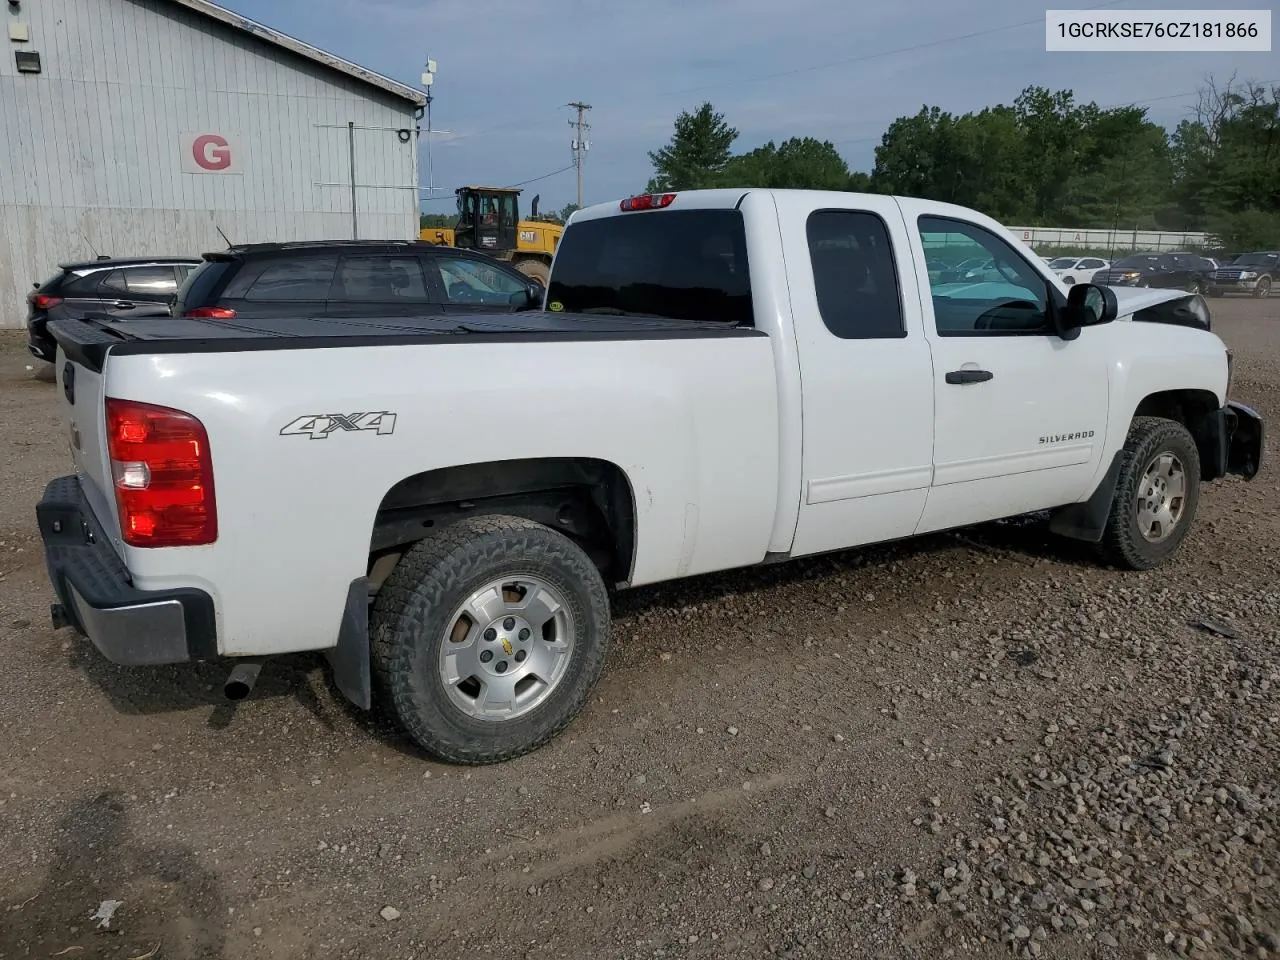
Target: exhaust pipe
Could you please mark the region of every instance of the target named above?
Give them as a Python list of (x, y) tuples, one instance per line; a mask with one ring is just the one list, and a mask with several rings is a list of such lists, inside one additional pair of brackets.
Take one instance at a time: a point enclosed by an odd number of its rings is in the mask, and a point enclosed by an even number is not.
[(231, 701), (240, 701), (249, 696), (255, 685), (261, 669), (262, 661), (258, 660), (245, 660), (232, 668), (227, 677), (224, 684), (224, 696)]

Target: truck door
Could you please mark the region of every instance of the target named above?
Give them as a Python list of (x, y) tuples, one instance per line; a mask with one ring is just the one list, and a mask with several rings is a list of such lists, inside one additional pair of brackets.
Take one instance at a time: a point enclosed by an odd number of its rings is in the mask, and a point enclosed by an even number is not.
[(932, 473), (933, 423), (933, 376), (904, 219), (891, 198), (833, 196), (828, 206), (810, 212), (811, 199), (777, 196), (802, 384), (802, 495), (792, 555), (809, 554), (911, 535), (921, 515)]
[(925, 306), (925, 330), (932, 349), (936, 406), (932, 484), (918, 533), (1035, 511), (1073, 502), (1090, 492), (1099, 468), (1108, 418), (1108, 325), (1083, 329), (1077, 340), (1063, 341), (1052, 331), (1049, 302), (1064, 297), (1031, 260), (993, 229), (976, 222), (939, 216), (935, 205), (901, 199), (901, 207), (912, 230), (919, 265), (927, 257), (952, 263), (979, 255), (994, 259), (994, 274), (972, 281), (941, 270), (931, 282), (924, 267), (917, 267), (918, 283), (932, 294)]

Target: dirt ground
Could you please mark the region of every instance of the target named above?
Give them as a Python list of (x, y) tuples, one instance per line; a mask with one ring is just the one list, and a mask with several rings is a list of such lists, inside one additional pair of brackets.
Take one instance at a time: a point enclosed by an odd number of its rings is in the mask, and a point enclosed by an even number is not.
[[(253, 697), (233, 707), (221, 701), (222, 673), (212, 668), (121, 669), (108, 664), (81, 638), (49, 628), (49, 591), (32, 511), (46, 480), (69, 470), (53, 385), (32, 378), (19, 333), (4, 335), (0, 354), (0, 958), (275, 958), (1008, 957), (1280, 956), (1280, 550), (1280, 491), (1273, 459), (1253, 483), (1229, 480), (1205, 488), (1193, 537), (1170, 567), (1140, 576), (1097, 567), (1081, 547), (1051, 539), (1039, 521), (996, 524), (886, 547), (619, 594), (616, 645), (594, 701), (559, 740), (514, 763), (468, 770), (436, 764), (341, 700), (318, 656), (269, 662)], [(1214, 300), (1216, 328), (1237, 354), (1234, 395), (1280, 423), (1280, 301)]]

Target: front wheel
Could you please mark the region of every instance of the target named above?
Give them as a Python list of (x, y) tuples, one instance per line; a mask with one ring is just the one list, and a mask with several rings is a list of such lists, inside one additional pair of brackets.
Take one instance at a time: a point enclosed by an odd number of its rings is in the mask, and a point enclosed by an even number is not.
[(1117, 566), (1134, 570), (1147, 570), (1159, 566), (1175, 553), (1189, 533), (1198, 505), (1200, 466), (1196, 444), (1187, 429), (1176, 421), (1152, 417), (1138, 417), (1131, 425), (1122, 453), (1122, 464), (1100, 548), (1103, 559)]
[(1198, 281), (1192, 281), (1187, 285), (1186, 292), (1193, 294), (1201, 294), (1203, 291), (1203, 285)]
[(1270, 277), (1264, 276), (1258, 280), (1253, 291), (1253, 297), (1260, 299), (1270, 298), (1272, 289), (1272, 281)]
[(530, 752), (560, 733), (583, 708), (602, 671), (611, 635), (609, 601), (603, 578), (586, 553), (571, 540), (543, 525), (515, 517), (488, 516), (465, 519), (416, 544), (403, 556), (379, 593), (372, 612), (372, 660), (377, 695), (412, 739), (427, 752), (446, 761), (465, 764), (495, 763)]

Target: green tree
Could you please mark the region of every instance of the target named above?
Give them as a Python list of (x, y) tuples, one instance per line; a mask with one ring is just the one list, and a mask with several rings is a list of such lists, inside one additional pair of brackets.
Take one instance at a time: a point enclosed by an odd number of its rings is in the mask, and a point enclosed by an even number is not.
[(1253, 208), (1239, 211), (1213, 214), (1205, 226), (1220, 248), (1235, 252), (1266, 249), (1271, 250), (1280, 249), (1280, 218), (1275, 210), (1267, 211)]
[(1077, 167), (1069, 176), (1059, 206), (1061, 219), (1067, 223), (1147, 229), (1180, 228), (1169, 208), (1173, 179), (1173, 170), (1167, 133), (1162, 127), (1147, 120), (1145, 110), (1136, 106), (1094, 112), (1087, 108)]
[(559, 211), (558, 216), (561, 223), (565, 223), (573, 213), (580, 209), (576, 203), (568, 203)]
[(709, 102), (705, 102), (693, 113), (681, 112), (675, 121), (674, 132), (667, 145), (648, 154), (655, 172), (646, 188), (648, 192), (696, 189), (712, 186), (729, 161), (731, 148), (739, 132), (727, 124), (723, 115), (717, 112)]
[(847, 190), (851, 175), (846, 162), (830, 142), (806, 137), (789, 139), (777, 147), (772, 141), (747, 153), (732, 158), (716, 181), (722, 186), (785, 189)]

